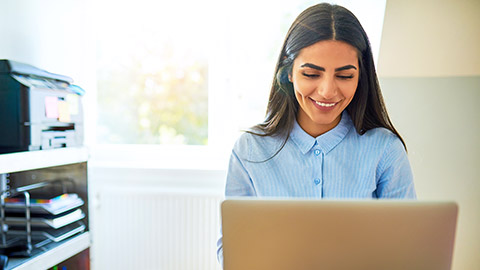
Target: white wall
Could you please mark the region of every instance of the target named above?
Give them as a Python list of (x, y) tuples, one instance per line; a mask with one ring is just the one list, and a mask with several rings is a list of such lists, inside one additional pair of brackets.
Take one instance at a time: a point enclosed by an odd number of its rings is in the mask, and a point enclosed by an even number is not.
[(480, 269), (480, 261), (477, 256), (480, 249), (480, 181), (480, 120), (480, 108), (477, 103), (480, 99), (480, 37), (478, 29), (480, 25), (480, 1), (473, 0), (449, 1), (425, 0), (421, 1), (403, 0), (387, 0), (386, 11), (378, 67), (383, 94), (393, 122), (406, 141), (414, 174), (417, 193), (420, 200), (455, 200), (459, 205), (459, 213), (456, 244), (454, 254), (453, 269)]
[(480, 34), (479, 30), (480, 24), (480, 1), (476, 0), (387, 0), (387, 3), (378, 64), (378, 72), (380, 77), (440, 77), (463, 76), (480, 76)]

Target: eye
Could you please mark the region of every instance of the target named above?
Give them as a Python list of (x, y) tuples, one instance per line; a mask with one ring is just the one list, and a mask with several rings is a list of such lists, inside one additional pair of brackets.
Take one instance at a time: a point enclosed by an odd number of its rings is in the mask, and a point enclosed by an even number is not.
[(302, 75), (309, 78), (316, 78), (320, 76), (318, 74), (314, 74), (308, 73), (303, 72)]
[(337, 75), (337, 78), (344, 80), (345, 80), (351, 79), (355, 76), (351, 75), (346, 76), (342, 75)]

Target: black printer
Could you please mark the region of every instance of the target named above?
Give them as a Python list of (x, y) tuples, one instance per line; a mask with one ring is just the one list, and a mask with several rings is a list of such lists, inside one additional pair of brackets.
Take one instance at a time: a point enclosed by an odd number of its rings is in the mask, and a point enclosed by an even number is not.
[(81, 99), (85, 91), (73, 84), (73, 80), (69, 77), (48, 72), (29, 65), (9, 60), (0, 60), (0, 153), (5, 153), (66, 147), (83, 145), (83, 111)]

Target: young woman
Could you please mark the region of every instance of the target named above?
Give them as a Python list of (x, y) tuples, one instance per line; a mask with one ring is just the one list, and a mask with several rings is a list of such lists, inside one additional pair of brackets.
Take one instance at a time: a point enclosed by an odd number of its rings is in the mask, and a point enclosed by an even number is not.
[[(319, 198), (356, 198), (416, 198), (413, 180), (404, 142), (390, 121), (381, 94), (368, 37), (356, 17), (348, 10), (340, 6), (323, 3), (309, 8), (299, 15), (288, 32), (279, 57), (269, 99), (265, 121), (243, 134), (234, 145), (227, 174), (226, 197), (237, 196)], [(218, 242), (218, 256), (222, 262), (222, 241)]]

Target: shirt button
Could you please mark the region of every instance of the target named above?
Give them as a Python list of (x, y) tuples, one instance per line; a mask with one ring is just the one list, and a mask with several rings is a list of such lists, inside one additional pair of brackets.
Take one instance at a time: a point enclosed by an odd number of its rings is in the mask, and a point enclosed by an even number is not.
[(314, 179), (314, 181), (315, 185), (319, 185), (321, 182), (322, 181), (318, 178)]
[(314, 150), (314, 154), (317, 156), (319, 156), (321, 152), (319, 149), (315, 149), (317, 150)]

